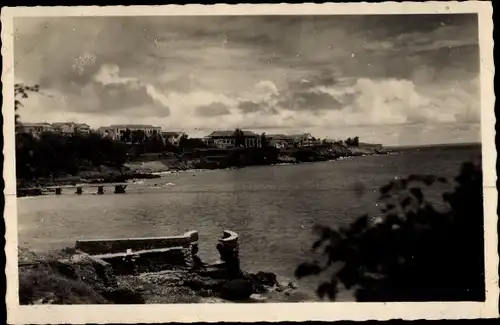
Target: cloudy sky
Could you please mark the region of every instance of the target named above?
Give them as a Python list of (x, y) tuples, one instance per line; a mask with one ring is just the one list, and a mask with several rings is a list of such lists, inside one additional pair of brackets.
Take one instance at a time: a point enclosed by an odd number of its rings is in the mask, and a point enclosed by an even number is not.
[(334, 139), (358, 135), (362, 140), (394, 145), (479, 141), (480, 110), (479, 95), (479, 54), (477, 15), (410, 15), (406, 16), (245, 16), (207, 17), (105, 17), (15, 18), (15, 82), (40, 85), (41, 93), (29, 97), (20, 113), (22, 121), (72, 121), (89, 123), (92, 127), (122, 123), (143, 123), (159, 125), (167, 130), (184, 130), (193, 136), (204, 135), (214, 129), (231, 129), (239, 127), (259, 132), (276, 133), (312, 132), (316, 136)]

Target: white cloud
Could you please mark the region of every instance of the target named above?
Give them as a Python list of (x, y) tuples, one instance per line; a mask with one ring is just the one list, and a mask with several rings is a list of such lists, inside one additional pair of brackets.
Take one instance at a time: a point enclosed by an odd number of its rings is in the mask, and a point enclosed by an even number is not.
[(137, 78), (129, 77), (124, 77), (120, 76), (120, 70), (118, 65), (114, 64), (105, 64), (100, 67), (98, 72), (93, 77), (94, 81), (98, 82), (105, 86), (112, 84), (141, 84)]
[[(21, 112), (22, 119), (52, 121), (73, 119), (96, 126), (112, 123), (154, 123), (171, 129), (191, 131), (203, 129), (244, 127), (293, 132), (308, 129), (322, 136), (333, 135), (339, 129), (356, 131), (360, 125), (366, 125), (358, 132), (392, 141), (396, 138), (367, 130), (392, 128), (404, 133), (410, 132), (400, 125), (418, 124), (423, 132), (420, 136), (427, 139), (438, 136), (447, 137), (429, 126), (479, 122), (479, 97), (476, 61), (477, 30), (473, 19), (438, 27), (420, 26), (414, 17), (358, 17), (345, 19), (284, 17), (269, 19), (264, 17), (184, 18), (119, 17), (111, 18), (23, 19), (16, 22), (16, 79), (39, 84), (52, 98), (37, 95), (29, 98)], [(196, 114), (204, 108), (215, 109), (222, 115), (204, 114)], [(451, 46), (457, 48), (444, 57), (438, 49), (447, 50)], [(404, 141), (416, 141), (413, 135), (399, 137)]]

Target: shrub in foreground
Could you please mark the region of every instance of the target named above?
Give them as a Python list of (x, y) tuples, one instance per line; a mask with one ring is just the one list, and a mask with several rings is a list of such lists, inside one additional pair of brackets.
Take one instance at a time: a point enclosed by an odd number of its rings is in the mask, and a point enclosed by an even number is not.
[(145, 302), (143, 296), (131, 287), (118, 284), (114, 275), (106, 274), (95, 262), (83, 256), (73, 259), (68, 259), (67, 256), (76, 256), (73, 249), (66, 249), (56, 252), (42, 255), (34, 253), (24, 249), (20, 249), (19, 286), (19, 299), (21, 305), (32, 304), (141, 304)]
[(317, 289), (318, 296), (335, 300), (340, 285), (353, 290), (358, 301), (480, 301), (485, 299), (484, 268), (484, 253), (482, 171), (480, 164), (466, 163), (462, 167), (459, 175), (455, 178), (456, 186), (452, 192), (445, 192), (442, 196), (442, 200), (447, 209), (437, 210), (424, 195), (425, 189), (439, 183), (446, 183), (447, 179), (426, 175), (413, 175), (407, 178), (395, 180), (380, 189), (380, 208), (381, 216), (361, 216), (347, 228), (334, 229), (324, 226), (316, 226), (319, 237), (312, 247), (314, 251), (320, 252), (325, 261), (303, 262), (296, 270), (295, 275), (299, 278), (327, 272), (335, 265), (337, 270), (331, 276), (330, 280), (320, 284)]

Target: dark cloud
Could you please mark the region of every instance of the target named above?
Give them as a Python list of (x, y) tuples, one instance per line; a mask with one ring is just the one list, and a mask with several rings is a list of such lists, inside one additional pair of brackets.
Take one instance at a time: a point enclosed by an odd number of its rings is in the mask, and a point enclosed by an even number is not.
[(267, 102), (266, 102), (243, 101), (238, 104), (238, 108), (242, 113), (247, 114), (256, 113), (260, 113), (265, 115), (269, 115), (278, 114), (279, 112), (277, 108), (272, 106)]
[(262, 110), (262, 105), (260, 105), (254, 102), (248, 101), (242, 101), (238, 106), (238, 107), (242, 112), (247, 113), (254, 113)]
[[(131, 116), (146, 116), (146, 114), (153, 114), (159, 117), (170, 116), (170, 111), (169, 107), (162, 104), (153, 99), (147, 90), (145, 86), (131, 86), (128, 84), (113, 84), (103, 85), (94, 81), (86, 85), (84, 89), (78, 89), (78, 84), (68, 85), (65, 89), (74, 94), (68, 106), (69, 111), (81, 113), (108, 114), (127, 114)], [(82, 100), (76, 96), (78, 90), (81, 96), (91, 97), (91, 101)]]
[(213, 117), (215, 116), (226, 115), (230, 113), (228, 106), (220, 102), (215, 102), (210, 104), (197, 107), (196, 110), (196, 114), (201, 117)]
[(343, 108), (343, 104), (338, 100), (331, 95), (325, 92), (318, 90), (312, 90), (308, 91), (303, 91), (295, 92), (288, 97), (281, 100), (277, 105), (287, 110), (298, 111), (308, 111), (339, 110)]

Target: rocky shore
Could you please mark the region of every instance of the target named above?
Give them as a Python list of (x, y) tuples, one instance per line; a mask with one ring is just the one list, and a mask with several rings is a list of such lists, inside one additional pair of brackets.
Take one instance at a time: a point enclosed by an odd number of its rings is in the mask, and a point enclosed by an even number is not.
[(366, 146), (350, 147), (338, 144), (333, 145), (302, 148), (293, 148), (278, 151), (273, 159), (264, 160), (259, 162), (255, 161), (255, 152), (250, 153), (251, 157), (243, 164), (237, 162), (235, 166), (225, 158), (231, 156), (231, 151), (226, 152), (226, 157), (215, 161), (194, 155), (174, 156), (169, 158), (144, 161), (131, 161), (127, 163), (120, 169), (106, 166), (102, 166), (97, 169), (80, 172), (76, 175), (70, 175), (54, 177), (49, 179), (41, 178), (34, 180), (17, 180), (18, 196), (31, 196), (42, 195), (47, 187), (83, 184), (88, 183), (95, 184), (118, 183), (136, 179), (149, 179), (162, 177), (158, 173), (170, 171), (175, 172), (191, 170), (209, 170), (245, 167), (255, 165), (295, 164), (300, 163), (334, 160), (350, 157), (390, 153), (390, 151), (379, 146)]
[(122, 275), (105, 272), (97, 262), (89, 256), (70, 248), (46, 254), (37, 254), (29, 250), (20, 248), (19, 253), (19, 296), (21, 305), (40, 304), (115, 304), (192, 303), (248, 302), (303, 301), (307, 296), (297, 290), (297, 286), (292, 283), (279, 283), (275, 274), (264, 272), (253, 273), (241, 272), (234, 276), (214, 275), (200, 269), (173, 268), (161, 271), (136, 274)]
[(17, 180), (17, 197), (43, 195), (43, 193), (49, 191), (48, 188), (58, 186), (75, 186), (78, 184), (95, 184), (120, 183), (135, 179), (148, 179), (159, 178), (162, 176), (148, 172), (144, 172), (129, 170), (121, 170), (106, 168), (106, 170), (100, 172), (96, 171), (81, 173), (78, 175), (70, 175), (51, 178), (41, 178), (34, 180)]

